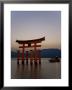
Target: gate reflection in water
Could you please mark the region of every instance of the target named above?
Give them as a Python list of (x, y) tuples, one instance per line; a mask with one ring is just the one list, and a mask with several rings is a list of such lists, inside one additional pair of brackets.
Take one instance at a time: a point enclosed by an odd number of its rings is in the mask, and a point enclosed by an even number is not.
[(22, 66), (21, 61), (20, 64), (17, 64), (16, 58), (13, 58), (11, 62), (11, 78), (14, 79), (60, 79), (61, 77), (61, 62), (54, 63), (50, 63), (49, 60), (49, 58), (41, 58), (41, 64), (33, 64), (35, 63), (31, 64), (29, 63), (30, 61), (30, 59), (28, 63), (25, 62)]

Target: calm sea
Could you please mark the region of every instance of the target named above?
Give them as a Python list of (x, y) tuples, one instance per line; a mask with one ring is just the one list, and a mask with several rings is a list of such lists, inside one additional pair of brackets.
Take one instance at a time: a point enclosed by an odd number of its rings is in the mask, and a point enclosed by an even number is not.
[(36, 64), (30, 65), (30, 62), (29, 64), (30, 60), (29, 61), (27, 65), (25, 62), (23, 66), (21, 63), (21, 60), (20, 63), (19, 65), (17, 65), (17, 61), (16, 58), (12, 58), (11, 63), (11, 78), (14, 79), (60, 79), (61, 77), (61, 62), (51, 63), (49, 61), (50, 58), (41, 58), (41, 64), (35, 65)]

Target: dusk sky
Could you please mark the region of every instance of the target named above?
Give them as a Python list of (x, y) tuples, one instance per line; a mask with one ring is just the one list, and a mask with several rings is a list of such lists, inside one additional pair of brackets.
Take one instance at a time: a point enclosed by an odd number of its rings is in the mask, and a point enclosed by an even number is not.
[(16, 40), (29, 40), (41, 38), (45, 36), (45, 41), (44, 41), (41, 43), (42, 47), (41, 47), (42, 49), (51, 48), (59, 48), (60, 50), (61, 46), (61, 12), (59, 11), (12, 11), (11, 14), (11, 46), (12, 50), (17, 50), (19, 46), (16, 42)]

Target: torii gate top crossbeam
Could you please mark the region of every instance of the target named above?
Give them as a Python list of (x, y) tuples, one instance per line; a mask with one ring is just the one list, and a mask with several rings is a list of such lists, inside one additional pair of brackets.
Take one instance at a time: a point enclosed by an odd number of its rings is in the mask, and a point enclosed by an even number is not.
[(42, 37), (42, 38), (30, 40), (16, 40), (16, 42), (18, 42), (19, 44), (23, 44), (36, 43), (40, 43), (45, 40), (45, 37)]

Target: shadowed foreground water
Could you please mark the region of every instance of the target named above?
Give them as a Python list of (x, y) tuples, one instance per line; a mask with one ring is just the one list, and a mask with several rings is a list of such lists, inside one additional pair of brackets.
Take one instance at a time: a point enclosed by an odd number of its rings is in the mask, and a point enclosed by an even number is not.
[(17, 65), (17, 63), (16, 58), (12, 58), (11, 65), (11, 78), (14, 79), (60, 79), (61, 77), (61, 62), (54, 63), (50, 63), (49, 60), (49, 58), (42, 58), (41, 60), (41, 64), (35, 65), (36, 64), (30, 65), (29, 62), (27, 66), (26, 62), (23, 66), (21, 63), (21, 61), (19, 65)]

